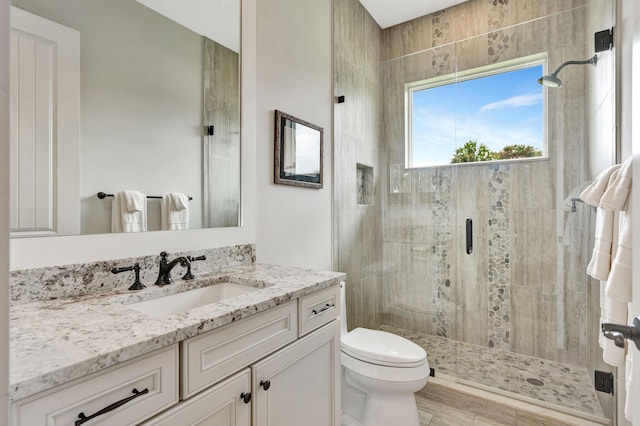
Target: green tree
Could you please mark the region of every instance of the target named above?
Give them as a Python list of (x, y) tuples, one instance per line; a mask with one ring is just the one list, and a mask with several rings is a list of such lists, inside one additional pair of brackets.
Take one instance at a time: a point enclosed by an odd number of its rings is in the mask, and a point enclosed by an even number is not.
[(478, 162), (483, 161), (489, 161), (495, 159), (495, 153), (490, 150), (486, 145), (470, 140), (461, 147), (456, 149), (455, 153), (450, 163)]
[(495, 153), (495, 159), (508, 159), (521, 158), (538, 157), (542, 155), (542, 151), (537, 149), (533, 146), (521, 144), (515, 144), (506, 146), (500, 151)]

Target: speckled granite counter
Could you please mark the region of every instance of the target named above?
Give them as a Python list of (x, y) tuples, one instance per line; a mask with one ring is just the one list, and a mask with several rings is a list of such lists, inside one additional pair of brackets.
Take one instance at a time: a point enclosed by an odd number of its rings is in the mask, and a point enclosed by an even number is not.
[[(261, 264), (228, 267), (187, 282), (178, 279), (175, 284), (161, 288), (151, 285), (147, 289), (135, 292), (123, 290), (99, 293), (68, 299), (29, 303), (12, 307), (10, 313), (10, 398), (14, 401), (71, 381), (97, 371), (249, 316), (302, 296), (336, 284), (345, 279), (343, 273)], [(231, 282), (260, 288), (261, 290), (196, 308), (180, 314), (158, 317), (147, 315), (130, 308), (127, 304), (221, 282)]]

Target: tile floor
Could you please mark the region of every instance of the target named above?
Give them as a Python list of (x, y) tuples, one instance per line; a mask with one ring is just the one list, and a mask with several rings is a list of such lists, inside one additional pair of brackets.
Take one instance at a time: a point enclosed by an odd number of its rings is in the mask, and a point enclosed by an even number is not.
[[(403, 336), (425, 348), (430, 366), (436, 370), (436, 377), (439, 373), (460, 378), (470, 382), (529, 398), (533, 400), (557, 406), (563, 410), (569, 409), (579, 413), (583, 413), (602, 418), (604, 414), (596, 396), (589, 374), (586, 369), (575, 366), (523, 355), (503, 350), (460, 342), (440, 337), (418, 333), (383, 325), (380, 329)], [(467, 417), (464, 424), (484, 424), (481, 416), (476, 421)], [(425, 419), (423, 424), (437, 425), (446, 423), (428, 423)]]

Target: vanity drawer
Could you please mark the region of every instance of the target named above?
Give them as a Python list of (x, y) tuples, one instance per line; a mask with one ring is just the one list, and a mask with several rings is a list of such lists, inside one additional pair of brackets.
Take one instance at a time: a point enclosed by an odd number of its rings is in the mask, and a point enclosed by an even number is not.
[(181, 398), (185, 399), (279, 348), (297, 339), (297, 306), (295, 300), (285, 304), (204, 334), (181, 342)]
[(340, 285), (335, 285), (300, 298), (299, 301), (299, 316), (300, 320), (299, 331), (299, 336), (302, 336), (328, 323), (339, 316), (341, 308), (340, 303)]
[[(28, 398), (13, 404), (13, 426), (45, 426), (94, 425), (113, 426), (135, 425), (178, 402), (178, 345), (171, 346), (90, 376), (73, 383), (47, 391), (44, 396)], [(96, 415), (92, 419), (83, 422), (81, 418)], [(101, 411), (107, 411), (102, 414), (97, 415)], [(116, 406), (110, 410), (106, 408)]]

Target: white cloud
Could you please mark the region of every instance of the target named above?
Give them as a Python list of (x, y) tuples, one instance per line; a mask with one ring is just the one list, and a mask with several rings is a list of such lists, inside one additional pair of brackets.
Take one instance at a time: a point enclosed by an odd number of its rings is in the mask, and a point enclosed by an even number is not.
[(535, 105), (542, 102), (542, 93), (536, 94), (529, 94), (519, 95), (508, 98), (501, 101), (490, 103), (483, 106), (479, 111), (482, 112), (490, 110), (494, 110), (512, 107), (521, 107)]

